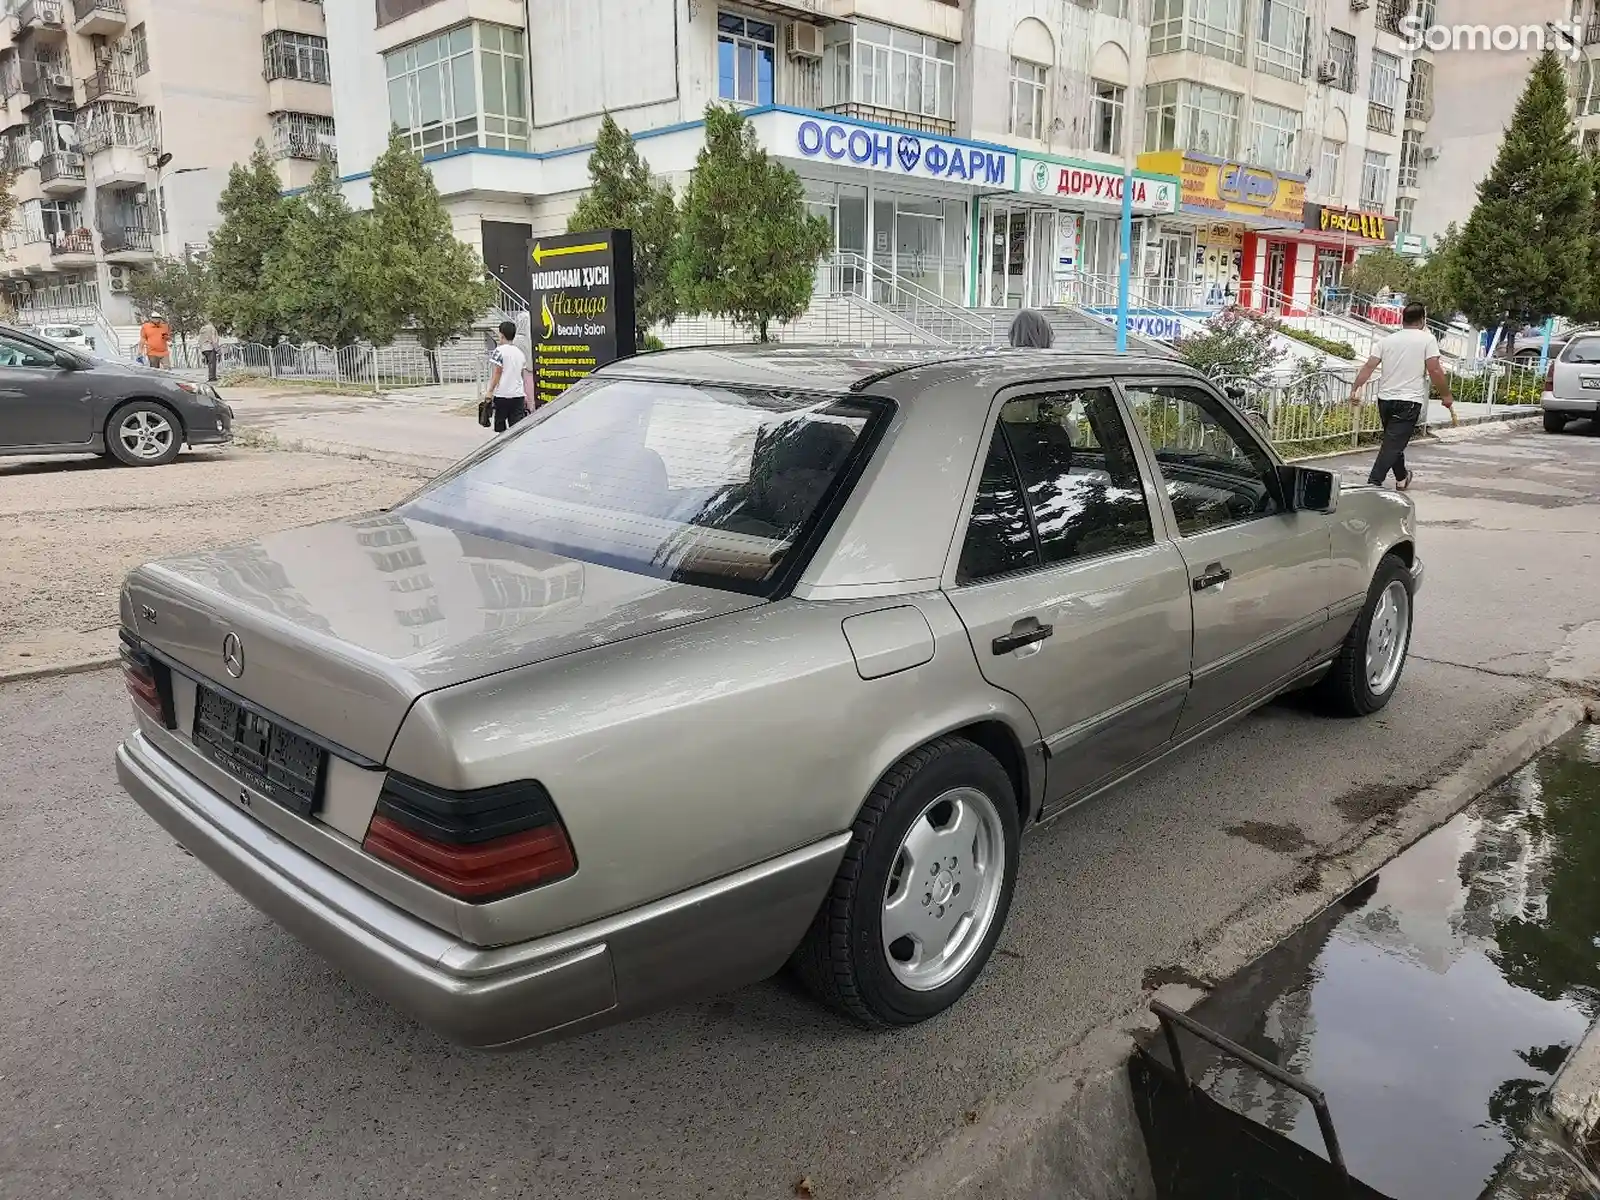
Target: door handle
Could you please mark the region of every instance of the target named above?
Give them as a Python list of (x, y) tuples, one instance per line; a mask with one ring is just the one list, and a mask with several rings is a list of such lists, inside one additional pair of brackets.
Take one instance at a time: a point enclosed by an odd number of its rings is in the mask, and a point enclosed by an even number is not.
[(1008, 634), (995, 637), (991, 642), (992, 653), (997, 656), (1004, 655), (1043, 641), (1053, 635), (1053, 626), (1039, 623), (1030, 617), (1025, 621), (1019, 621)]
[(1198, 593), (1220, 585), (1231, 579), (1231, 571), (1218, 563), (1207, 564), (1201, 574), (1193, 579), (1193, 590)]

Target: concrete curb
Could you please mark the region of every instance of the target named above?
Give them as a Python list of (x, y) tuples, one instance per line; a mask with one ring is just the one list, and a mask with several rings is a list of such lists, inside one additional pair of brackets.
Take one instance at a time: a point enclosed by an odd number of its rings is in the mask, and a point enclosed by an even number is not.
[[(1147, 1008), (1149, 995), (1139, 995), (1115, 1018), (1093, 1029), (1016, 1093), (949, 1139), (878, 1193), (877, 1200), (980, 1200), (1045, 1197), (1060, 1200), (1152, 1200), (1155, 1191), (1125, 1067), (1134, 1036), (1157, 1027)], [(1487, 742), (1447, 775), (1417, 793), (1402, 811), (1373, 819), (1303, 862), (1298, 883), (1309, 890), (1294, 891), (1295, 873), (1251, 896), (1204, 944), (1196, 944), (1181, 966), (1200, 979), (1221, 979), (1233, 974), (1328, 906), (1410, 844), (1443, 823), (1487, 789), (1515, 772), (1535, 754), (1585, 721), (1600, 717), (1600, 705), (1567, 697), (1544, 704), (1519, 726)], [(1179, 1012), (1190, 1008), (1205, 994), (1194, 988), (1167, 987), (1156, 994)], [(1600, 1073), (1599, 1047), (1594, 1062)]]
[(120, 660), (117, 656), (96, 656), (63, 664), (15, 669), (0, 669), (0, 685), (31, 680), (84, 673), (116, 666)]

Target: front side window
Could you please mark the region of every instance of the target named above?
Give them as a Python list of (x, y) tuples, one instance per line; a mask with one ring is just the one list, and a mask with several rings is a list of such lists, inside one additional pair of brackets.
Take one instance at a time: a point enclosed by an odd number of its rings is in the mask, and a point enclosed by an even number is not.
[(56, 366), (53, 354), (20, 339), (0, 334), (0, 368), (52, 368)]
[(776, 27), (772, 23), (726, 12), (718, 13), (718, 43), (719, 99), (735, 103), (753, 105), (773, 104), (776, 52)]
[(1057, 565), (1153, 544), (1153, 529), (1132, 446), (1113, 395), (1109, 388), (1082, 388), (1008, 401), (993, 434), (958, 573), (964, 583), (1037, 566)]
[(274, 30), (263, 38), (266, 77), (269, 81), (283, 79), (322, 84), (331, 82), (327, 38), (282, 30)]
[(1296, 165), (1296, 147), (1300, 129), (1301, 115), (1298, 111), (1256, 100), (1252, 106), (1251, 115), (1250, 146), (1247, 152), (1252, 162), (1280, 171), (1293, 172)]
[(1187, 385), (1139, 385), (1127, 389), (1128, 399), (1154, 450), (1181, 535), (1190, 536), (1282, 511), (1272, 460), (1221, 401), (1203, 389)]
[(824, 519), (859, 455), (867, 452), (892, 410), (884, 401), (704, 385), (680, 385), (618, 379), (581, 383), (582, 394), (500, 441), (489, 454), (432, 486), (397, 510), (399, 515), (639, 574), (760, 595), (774, 595)]
[(1093, 91), (1091, 122), (1091, 143), (1094, 150), (1101, 153), (1114, 154), (1123, 152), (1123, 126), (1126, 101), (1126, 89), (1121, 86), (1098, 79), (1092, 81)]
[(1019, 137), (1031, 140), (1043, 140), (1045, 133), (1047, 67), (1013, 57), (1011, 84), (1011, 132)]

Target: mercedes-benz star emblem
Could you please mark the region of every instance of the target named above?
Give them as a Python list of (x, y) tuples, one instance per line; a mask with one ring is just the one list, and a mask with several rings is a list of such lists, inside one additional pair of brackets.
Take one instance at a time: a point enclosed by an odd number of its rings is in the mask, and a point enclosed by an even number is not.
[(237, 635), (230, 632), (224, 639), (222, 650), (223, 663), (229, 675), (236, 679), (242, 676), (245, 666), (245, 657), (241, 641)]

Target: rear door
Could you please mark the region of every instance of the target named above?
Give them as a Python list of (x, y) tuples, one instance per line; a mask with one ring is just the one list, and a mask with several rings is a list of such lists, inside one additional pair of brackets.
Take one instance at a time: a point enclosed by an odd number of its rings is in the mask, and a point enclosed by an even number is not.
[(1335, 586), (1330, 519), (1324, 514), (1288, 511), (1275, 459), (1222, 397), (1197, 383), (1152, 379), (1124, 382), (1124, 395), (1152, 450), (1178, 548), (1186, 564), (1193, 611), (1193, 682), (1178, 731), (1180, 736), (1264, 695), (1331, 650), (1327, 611)]
[(1158, 537), (1150, 506), (1156, 495), (1145, 480), (1110, 383), (1078, 384), (1002, 395), (994, 417), (986, 456), (947, 586), (986, 679), (1027, 702), (1051, 751), (1046, 803), (1056, 807), (1170, 740), (1187, 690), (1191, 636), (1187, 565), (1170, 541)]
[(0, 332), (0, 446), (13, 447), (89, 444), (93, 430), (93, 407), (87, 373), (64, 370), (56, 364), (52, 353), (43, 346)]

